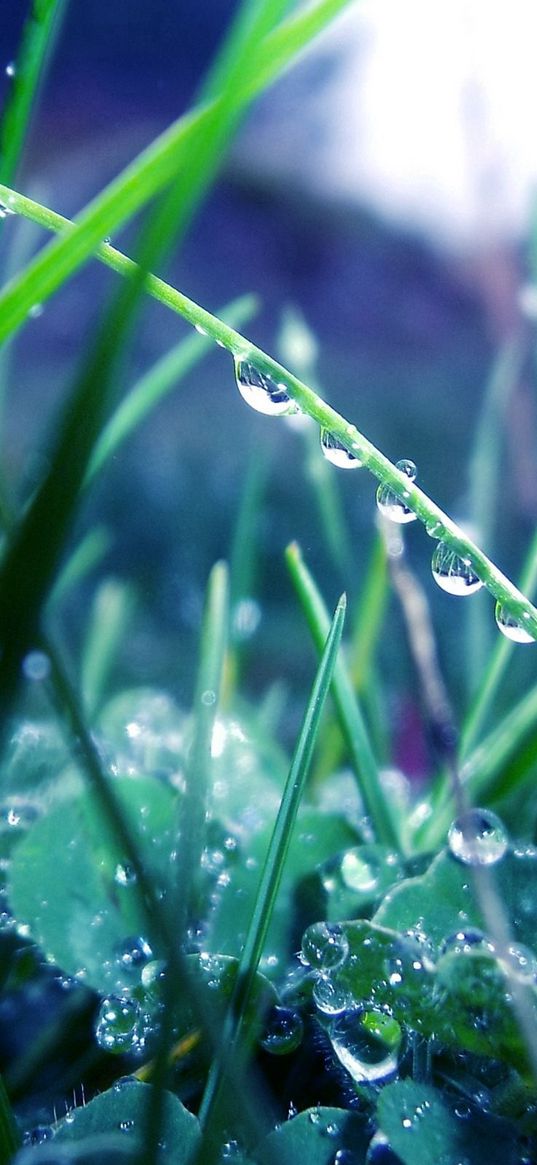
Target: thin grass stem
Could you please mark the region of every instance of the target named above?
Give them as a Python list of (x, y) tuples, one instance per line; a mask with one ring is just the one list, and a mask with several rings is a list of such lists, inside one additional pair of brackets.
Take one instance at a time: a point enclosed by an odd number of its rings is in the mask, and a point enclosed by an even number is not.
[[(366, 811), (370, 817), (373, 829), (379, 841), (396, 849), (400, 850), (400, 838), (379, 778), (378, 768), (368, 735), (366, 726), (344, 662), (340, 658), (336, 665), (333, 678), (333, 694), (342, 730), (354, 768), (359, 789)], [(287, 548), (286, 557), (288, 568), (317, 650), (321, 650), (328, 630), (329, 618), (324, 602), (312, 577), (303, 560), (299, 547), (294, 543)]]
[(340, 644), (346, 607), (344, 594), (339, 601), (331, 624), (306, 710), (262, 872), (249, 927), (239, 964), (236, 983), (229, 1009), (224, 1022), (221, 1045), (211, 1067), (199, 1115), (205, 1135), (198, 1159), (199, 1163), (212, 1160), (220, 1122), (219, 1100), (228, 1079), (244, 1066), (243, 1059), (249, 1039), (245, 1031), (247, 1010), (251, 1000), (255, 978), (281, 881), (298, 809), (304, 789), (325, 702), (330, 688)]

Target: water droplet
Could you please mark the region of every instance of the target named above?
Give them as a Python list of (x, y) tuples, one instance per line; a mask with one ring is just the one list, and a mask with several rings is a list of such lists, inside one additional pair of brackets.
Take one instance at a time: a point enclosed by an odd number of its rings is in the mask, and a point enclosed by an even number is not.
[(397, 1070), (399, 1050), (402, 1038), (399, 1026), (394, 1019), (385, 1012), (373, 1007), (357, 1007), (349, 1010), (332, 1022), (328, 1030), (328, 1034), (334, 1051), (340, 1062), (356, 1082), (378, 1082), (394, 1074)]
[(453, 822), (448, 833), (448, 843), (453, 856), (463, 863), (470, 865), (491, 865), (502, 859), (508, 849), (509, 841), (504, 825), (496, 814), (489, 810), (475, 808), (464, 813)]
[(203, 326), (199, 324), (195, 324), (195, 329), (200, 335), (205, 336), (208, 334), (206, 330)]
[(201, 698), (201, 702), (203, 705), (208, 707), (214, 705), (216, 702), (216, 691), (208, 689), (202, 693)]
[(298, 408), (294, 401), (289, 397), (285, 385), (277, 382), (267, 373), (263, 372), (249, 361), (235, 357), (235, 372), (237, 385), (242, 396), (246, 403), (256, 410), (266, 415), (279, 416), (297, 412)]
[[(417, 516), (407, 505), (403, 497), (399, 496), (389, 485), (381, 484), (377, 490), (376, 499), (378, 507), (383, 516), (396, 523), (403, 524), (416, 520)], [(413, 482), (418, 474), (414, 462), (407, 459), (402, 459), (396, 463), (396, 467)]]
[(101, 1048), (107, 1051), (120, 1054), (133, 1049), (137, 1043), (137, 1026), (140, 1014), (139, 1005), (133, 1000), (117, 997), (109, 997), (104, 999), (99, 1010), (96, 1022), (95, 1031), (96, 1039)]
[(42, 1125), (38, 1125), (23, 1134), (23, 1143), (26, 1145), (39, 1145), (54, 1138), (54, 1131), (50, 1126)]
[(317, 977), (312, 990), (312, 997), (319, 1011), (324, 1014), (332, 1016), (338, 1015), (347, 1010), (352, 1000), (349, 990), (337, 980), (328, 975), (321, 973)]
[(135, 1127), (135, 1123), (134, 1119), (126, 1119), (119, 1122), (118, 1127), (120, 1131), (125, 1132), (130, 1132)]
[(265, 1031), (260, 1041), (263, 1049), (274, 1055), (285, 1055), (294, 1052), (299, 1046), (302, 1040), (304, 1028), (301, 1017), (296, 1010), (274, 1005), (270, 1012), (267, 1021)]
[(511, 612), (508, 607), (497, 602), (495, 610), (495, 615), (497, 626), (504, 636), (514, 642), (522, 644), (527, 644), (535, 642), (535, 636), (525, 625), (525, 621), (524, 614), (520, 617)]
[(360, 1161), (359, 1157), (353, 1150), (345, 1148), (340, 1148), (335, 1154), (333, 1161), (333, 1165), (359, 1165)]
[(366, 1157), (366, 1165), (401, 1165), (401, 1160), (391, 1148), (385, 1135), (380, 1131), (375, 1134), (370, 1143)]
[(483, 586), (483, 582), (477, 575), (470, 564), (457, 554), (445, 543), (440, 541), (433, 554), (431, 565), (433, 577), (437, 583), (443, 590), (452, 595), (461, 596), (473, 594)]
[(122, 886), (128, 886), (134, 884), (136, 881), (136, 873), (133, 867), (128, 863), (117, 863), (114, 876), (116, 883)]
[(341, 927), (323, 922), (313, 924), (307, 929), (303, 937), (301, 953), (301, 960), (314, 968), (326, 971), (341, 967), (348, 957), (349, 953), (349, 944), (348, 939)]
[(506, 961), (511, 970), (515, 973), (518, 979), (527, 984), (533, 984), (537, 983), (537, 955), (528, 947), (521, 944), (509, 945), (507, 952), (508, 958)]
[(44, 312), (44, 306), (40, 303), (34, 303), (30, 308), (28, 312), (28, 317), (31, 319), (37, 319), (41, 317)]
[(10, 61), (7, 65), (5, 69), (5, 74), (10, 78), (14, 78), (16, 75), (16, 66), (14, 62)]
[(16, 213), (15, 209), (7, 203), (0, 201), (0, 220), (4, 219), (12, 215), (15, 215)]
[(441, 956), (451, 954), (461, 954), (477, 950), (487, 954), (494, 954), (495, 949), (493, 944), (479, 928), (469, 928), (462, 929), (444, 938), (439, 948), (439, 953)]
[(361, 460), (353, 453), (349, 451), (341, 441), (329, 430), (321, 427), (320, 436), (321, 449), (326, 459), (339, 468), (348, 469), (359, 468), (362, 464)]
[(50, 661), (47, 655), (41, 651), (36, 650), (28, 653), (24, 658), (22, 665), (23, 673), (26, 679), (33, 681), (42, 681), (48, 678), (50, 674)]
[(152, 957), (152, 949), (144, 938), (140, 936), (135, 936), (125, 939), (120, 945), (118, 951), (119, 961), (126, 970), (131, 971), (136, 971), (141, 969)]

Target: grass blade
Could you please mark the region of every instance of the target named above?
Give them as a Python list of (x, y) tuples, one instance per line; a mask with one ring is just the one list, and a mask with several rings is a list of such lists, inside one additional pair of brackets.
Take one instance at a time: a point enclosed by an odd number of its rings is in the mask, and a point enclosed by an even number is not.
[[(480, 544), (488, 548), (493, 545), (493, 532), (495, 518), (498, 512), (498, 491), (501, 450), (504, 430), (505, 413), (527, 356), (526, 347), (518, 340), (506, 343), (495, 361), (485, 391), (476, 433), (469, 471), (469, 510), (471, 523), (476, 530)], [(467, 611), (466, 658), (470, 694), (474, 693), (483, 672), (492, 632), (484, 605), (479, 601), (468, 605)]]
[(134, 596), (130, 587), (117, 580), (109, 579), (101, 583), (94, 598), (90, 621), (83, 653), (81, 675), (81, 691), (86, 717), (91, 722), (102, 700), (110, 671), (132, 615), (134, 604)]
[(75, 549), (60, 572), (50, 594), (49, 603), (51, 607), (60, 603), (66, 593), (83, 579), (103, 558), (111, 544), (111, 538), (105, 527), (99, 526), (88, 532)]
[(280, 884), (299, 805), (304, 790), (324, 706), (331, 684), (341, 639), (346, 607), (345, 595), (340, 598), (330, 626), (300, 732), (261, 875), (253, 911), (239, 965), (236, 985), (224, 1025), (219, 1053), (213, 1061), (199, 1115), (205, 1133), (204, 1142), (200, 1151), (200, 1160), (206, 1160), (204, 1153), (210, 1153), (220, 1121), (219, 1098), (231, 1072), (237, 1072), (237, 1058), (241, 1045), (248, 1042), (244, 1030), (246, 1012)]
[[(342, 730), (355, 771), (365, 809), (371, 819), (372, 826), (379, 841), (400, 850), (400, 842), (397, 829), (381, 786), (376, 762), (365, 725), (348, 672), (342, 660), (338, 660), (333, 677), (333, 694)], [(304, 563), (298, 546), (294, 543), (287, 548), (286, 555), (287, 564), (317, 650), (321, 650), (328, 629), (329, 621), (325, 605), (313, 579)]]
[[(511, 641), (501, 637), (494, 647), (483, 681), (465, 721), (461, 736), (460, 755), (463, 760), (473, 747), (488, 716), (516, 645)], [(521, 589), (530, 597), (534, 595), (537, 584), (537, 531), (531, 543), (521, 581)]]
[(212, 741), (221, 689), (229, 623), (229, 585), (227, 565), (219, 561), (213, 568), (208, 581), (201, 635), (200, 658), (194, 704), (194, 718), (193, 737), (185, 773), (185, 793), (181, 803), (180, 818), (179, 860), (177, 874), (179, 933), (183, 934), (191, 916), (204, 844)]
[(30, 118), (35, 106), (38, 90), (44, 76), (61, 24), (68, 0), (34, 0), (30, 14), (25, 23), (9, 95), (0, 125), (0, 182), (10, 184), (15, 175), (26, 136)]
[[(225, 99), (221, 98), (194, 111), (178, 120), (144, 151), (100, 194), (79, 215), (75, 226), (45, 247), (20, 276), (11, 281), (0, 296), (0, 343), (24, 323), (33, 304), (45, 302), (99, 247), (103, 239), (125, 224), (176, 177), (182, 165), (190, 175), (196, 158), (197, 142), (214, 131), (216, 107)], [(313, 7), (282, 22), (281, 26), (265, 38), (251, 55), (233, 97), (234, 107), (237, 114), (285, 70), (295, 57), (351, 0), (317, 0)], [(18, 208), (10, 190), (0, 185), (0, 198), (8, 197), (14, 210)]]

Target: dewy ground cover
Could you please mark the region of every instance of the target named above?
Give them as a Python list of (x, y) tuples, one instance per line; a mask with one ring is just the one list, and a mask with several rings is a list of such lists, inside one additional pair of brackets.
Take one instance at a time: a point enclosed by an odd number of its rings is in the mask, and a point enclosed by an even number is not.
[[(242, 2), (192, 105), (71, 221), (19, 190), (16, 165), (67, 5), (36, 0), (28, 13), (2, 123), (0, 204), (6, 247), (23, 219), (57, 235), (21, 265), (16, 260), (0, 295), (0, 336), (6, 345), (96, 258), (122, 278), (101, 313), (57, 416), (44, 464), (30, 484), (2, 474), (0, 593), (1, 744), (3, 749), (1, 962), (4, 1018), (21, 1036), (5, 1043), (0, 1098), (0, 1162), (154, 1161), (179, 1165), (229, 1160), (260, 1165), (301, 1156), (316, 1165), (531, 1163), (537, 1152), (537, 852), (534, 846), (537, 690), (531, 681), (504, 704), (501, 691), (517, 652), (531, 652), (537, 636), (534, 544), (520, 590), (416, 482), (416, 465), (407, 457), (394, 464), (349, 420), (327, 404), (315, 383), (314, 340), (297, 313), (288, 311), (280, 345), (293, 358), (280, 363), (241, 333), (259, 305), (246, 295), (215, 315), (154, 273), (178, 246), (223, 163), (224, 153), (249, 105), (346, 6), (345, 0)], [(222, 348), (220, 374), (260, 416), (260, 428), (299, 422), (309, 486), (320, 517), (316, 534), (343, 575), (353, 570), (353, 539), (337, 487), (338, 474), (370, 494), (371, 527), (379, 523), (345, 651), (340, 648), (348, 600), (339, 597), (332, 617), (297, 542), (287, 547), (286, 564), (298, 601), (292, 627), (282, 623), (282, 647), (304, 616), (319, 658), (301, 693), (290, 760), (278, 741), (278, 714), (287, 698), (275, 682), (255, 705), (248, 697), (248, 665), (256, 661), (258, 520), (267, 473), (257, 452), (239, 507), (229, 566), (218, 560), (207, 579), (192, 707), (187, 713), (155, 677), (128, 688), (114, 664), (128, 639), (135, 601), (133, 584), (105, 576), (106, 533), (83, 522), (84, 508), (123, 444), (214, 343)], [(438, 664), (427, 596), (436, 585), (456, 603), (490, 594), (499, 634), (457, 724)], [(391, 683), (383, 673), (380, 641), (391, 634), (390, 581), (401, 605), (430, 744), (428, 777), (418, 791), (390, 765)], [(128, 388), (128, 345), (151, 297), (197, 329)], [(431, 570), (420, 580), (406, 563), (404, 528), (413, 522), (431, 539)], [(106, 239), (146, 210), (131, 259)], [(203, 436), (207, 468), (220, 434), (208, 415)], [(17, 352), (5, 349), (2, 377), (15, 377)], [(188, 394), (177, 405), (188, 425)]]

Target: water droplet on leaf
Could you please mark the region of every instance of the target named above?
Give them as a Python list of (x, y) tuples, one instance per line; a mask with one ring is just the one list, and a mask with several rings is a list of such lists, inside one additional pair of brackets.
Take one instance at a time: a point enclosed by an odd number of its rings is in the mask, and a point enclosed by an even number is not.
[(137, 1045), (137, 1028), (140, 1012), (138, 1004), (133, 1000), (117, 997), (109, 997), (104, 999), (98, 1013), (95, 1030), (96, 1039), (101, 1048), (107, 1051), (119, 1054), (132, 1050)]
[(502, 859), (507, 851), (509, 843), (507, 832), (499, 817), (490, 810), (475, 808), (462, 814), (451, 825), (448, 835), (448, 843), (453, 856), (467, 865), (491, 865)]
[(304, 1028), (302, 1020), (298, 1012), (292, 1009), (274, 1005), (269, 1014), (264, 1033), (260, 1041), (263, 1049), (274, 1055), (285, 1055), (294, 1052), (299, 1046), (302, 1040)]
[(377, 1008), (356, 1007), (349, 1010), (332, 1022), (328, 1030), (328, 1034), (334, 1051), (340, 1062), (356, 1082), (378, 1082), (394, 1074), (397, 1070), (399, 1049), (402, 1037), (400, 1027), (391, 1016)]
[(535, 643), (535, 636), (525, 624), (524, 616), (517, 616), (506, 606), (498, 602), (495, 609), (495, 615), (497, 626), (504, 636), (514, 642), (522, 644)]
[(457, 554), (445, 542), (439, 542), (433, 554), (431, 565), (433, 577), (441, 589), (452, 595), (461, 596), (473, 594), (483, 586), (482, 580), (478, 577), (470, 564)]
[[(396, 523), (403, 524), (416, 520), (417, 516), (406, 504), (405, 500), (388, 485), (382, 483), (377, 490), (376, 499), (378, 508), (383, 516)], [(396, 467), (413, 482), (418, 474), (414, 462), (407, 459), (402, 459), (396, 463)]]
[(341, 967), (349, 955), (349, 943), (347, 937), (341, 927), (323, 922), (313, 924), (307, 929), (303, 937), (301, 953), (301, 960), (316, 969), (326, 971)]
[(235, 358), (235, 372), (237, 385), (242, 396), (246, 403), (256, 410), (266, 415), (279, 416), (294, 413), (298, 411), (297, 405), (289, 396), (286, 390), (286, 386), (274, 380), (270, 374), (263, 372), (252, 363), (243, 359)]
[(348, 469), (359, 468), (362, 464), (361, 460), (353, 453), (349, 451), (341, 441), (329, 430), (325, 428), (321, 428), (320, 435), (321, 448), (324, 455), (327, 460), (339, 468)]
[(41, 651), (36, 650), (28, 653), (23, 659), (22, 668), (25, 678), (32, 681), (42, 681), (48, 678), (50, 673), (50, 661), (47, 655)]

